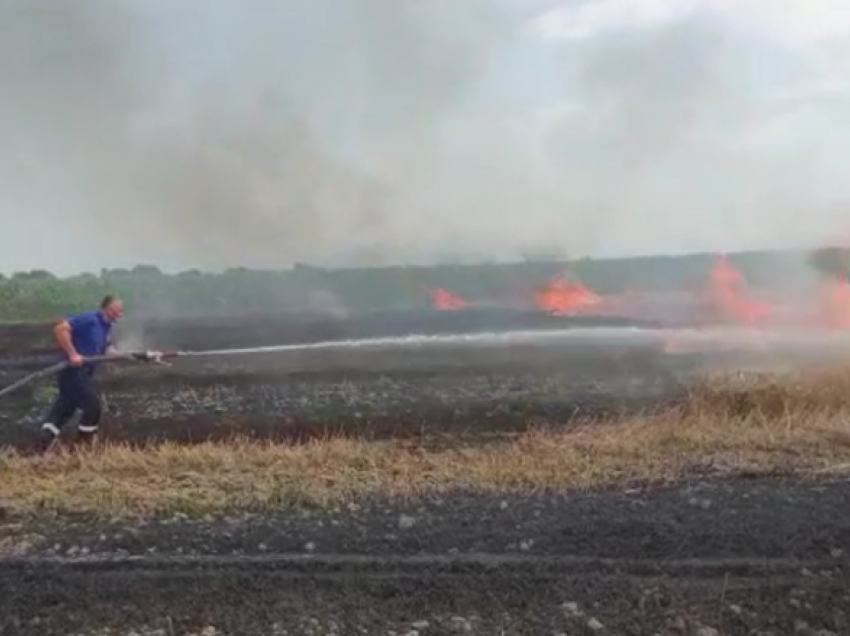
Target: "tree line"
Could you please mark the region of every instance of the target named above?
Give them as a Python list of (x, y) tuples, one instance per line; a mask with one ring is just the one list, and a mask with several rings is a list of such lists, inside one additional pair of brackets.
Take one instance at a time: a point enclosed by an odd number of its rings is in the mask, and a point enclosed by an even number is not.
[[(130, 269), (105, 269), (100, 272), (61, 278), (43, 269), (0, 277), (0, 321), (48, 320), (67, 313), (93, 308), (105, 293), (117, 293), (125, 299), (128, 309), (137, 315), (187, 316), (289, 311), (301, 308), (332, 309), (337, 306), (352, 310), (422, 307), (431, 305), (428, 289), (442, 288), (473, 301), (519, 297), (563, 274), (602, 294), (649, 291), (697, 290), (706, 284), (715, 255), (706, 253), (681, 256), (656, 256), (615, 259), (545, 260), (526, 260), (516, 263), (344, 269), (331, 269), (302, 265), (279, 271), (232, 269), (217, 274), (192, 270), (174, 274), (163, 273), (156, 266), (140, 265)], [(850, 249), (826, 248), (809, 253), (764, 251), (732, 254), (728, 257), (752, 285), (769, 286), (787, 283), (788, 273), (803, 269), (825, 276), (845, 276), (850, 269)]]

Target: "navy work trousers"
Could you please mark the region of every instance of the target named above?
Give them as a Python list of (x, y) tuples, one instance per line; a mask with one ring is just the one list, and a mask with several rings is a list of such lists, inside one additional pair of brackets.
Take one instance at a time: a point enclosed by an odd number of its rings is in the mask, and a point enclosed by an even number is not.
[(86, 436), (94, 435), (98, 430), (102, 409), (101, 399), (95, 390), (93, 383), (93, 369), (86, 366), (79, 367), (67, 367), (57, 374), (57, 381), (59, 393), (50, 410), (43, 427), (58, 436), (60, 430), (73, 416), (78, 409), (82, 412), (78, 427), (79, 433)]

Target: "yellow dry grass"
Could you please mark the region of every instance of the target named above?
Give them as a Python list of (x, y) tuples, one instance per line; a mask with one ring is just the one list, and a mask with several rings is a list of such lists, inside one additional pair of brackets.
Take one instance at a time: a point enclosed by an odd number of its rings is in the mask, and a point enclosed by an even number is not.
[(61, 513), (81, 511), (117, 517), (181, 512), (191, 516), (253, 510), (263, 511), (291, 506), (334, 506), (369, 496), (396, 497), (461, 490), (495, 493), (584, 489), (650, 482), (672, 482), (694, 473), (783, 472), (806, 473), (841, 470), (850, 463), (850, 369), (813, 374), (779, 376), (746, 374), (710, 379), (692, 388), (690, 401), (680, 407), (599, 425), (594, 423), (568, 430), (543, 430), (516, 435), (513, 439), (455, 448), (442, 448), (399, 441), (373, 441), (331, 438), (302, 445), (283, 445), (244, 440), (189, 446), (166, 444), (143, 449), (113, 446), (82, 454), (62, 453), (34, 458), (7, 453), (0, 462), (0, 505), (13, 513)]

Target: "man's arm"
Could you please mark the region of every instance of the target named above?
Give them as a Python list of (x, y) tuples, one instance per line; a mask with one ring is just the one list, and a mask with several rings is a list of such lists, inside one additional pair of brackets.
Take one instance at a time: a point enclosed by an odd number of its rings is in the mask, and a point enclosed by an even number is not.
[(64, 351), (67, 356), (69, 361), (72, 365), (76, 366), (82, 363), (82, 358), (73, 345), (72, 334), (72, 327), (69, 320), (63, 320), (56, 325), (54, 331), (59, 347)]

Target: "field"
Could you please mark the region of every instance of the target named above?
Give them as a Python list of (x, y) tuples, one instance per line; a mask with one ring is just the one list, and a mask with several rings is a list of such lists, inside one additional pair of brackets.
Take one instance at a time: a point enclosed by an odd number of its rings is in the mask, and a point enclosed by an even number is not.
[[(177, 359), (171, 368), (121, 363), (103, 369), (102, 385), (108, 404), (104, 448), (36, 457), (27, 449), (52, 389), (49, 381), (22, 390), (0, 401), (0, 513), (0, 633), (21, 634), (533, 634), (841, 634), (850, 632), (847, 556), (850, 546), (850, 424), (850, 372), (838, 364), (848, 349), (840, 339), (764, 345), (742, 349), (672, 347), (665, 334), (616, 326), (580, 331), (577, 322), (513, 314), (502, 329), (573, 328), (557, 334), (348, 345), (347, 337), (376, 335), (396, 322), (344, 323), (271, 319), (149, 322), (125, 333), (137, 343), (188, 349), (337, 340), (335, 345), (255, 355)], [(2, 384), (29, 368), (10, 362), (50, 351), (45, 324), (0, 328)], [(445, 328), (464, 320), (453, 312)]]

